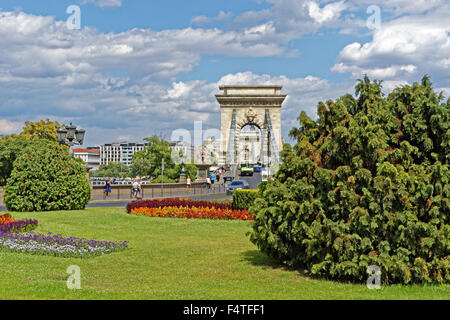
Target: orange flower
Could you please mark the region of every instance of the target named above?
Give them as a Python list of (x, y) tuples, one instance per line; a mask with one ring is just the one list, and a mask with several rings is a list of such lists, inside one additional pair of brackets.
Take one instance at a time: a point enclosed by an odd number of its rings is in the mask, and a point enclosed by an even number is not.
[(151, 208), (143, 207), (132, 209), (131, 213), (138, 215), (144, 215), (154, 217), (166, 217), (187, 218), (206, 219), (249, 220), (253, 220), (253, 215), (251, 215), (245, 210), (217, 209), (213, 207), (168, 207)]

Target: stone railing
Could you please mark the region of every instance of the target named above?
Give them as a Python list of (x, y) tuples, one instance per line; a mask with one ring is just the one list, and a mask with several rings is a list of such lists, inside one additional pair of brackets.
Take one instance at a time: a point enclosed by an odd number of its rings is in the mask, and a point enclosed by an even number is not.
[[(196, 195), (222, 193), (226, 191), (225, 187), (221, 182), (214, 185), (214, 189), (207, 188), (206, 183), (192, 183), (190, 192), (187, 192), (186, 184), (175, 183), (157, 184), (150, 184), (142, 185), (143, 191), (142, 198), (151, 198), (188, 196)], [(132, 185), (111, 185), (111, 193), (107, 198), (104, 193), (105, 186), (92, 186), (91, 200), (128, 200), (132, 199), (131, 189), (132, 191)]]
[[(142, 185), (143, 189), (143, 198), (151, 198), (170, 197), (187, 196), (207, 194), (223, 193), (226, 191), (225, 186), (221, 183), (215, 184), (214, 189), (208, 189), (205, 183), (192, 183), (190, 192), (187, 192), (186, 184), (172, 183), (165, 184), (152, 184)], [(106, 200), (128, 200), (132, 199), (131, 188), (132, 190), (132, 185), (111, 185), (111, 193), (107, 198), (104, 193), (104, 186), (92, 186), (91, 197), (91, 201)], [(0, 205), (4, 205), (3, 200), (3, 188), (0, 186)]]

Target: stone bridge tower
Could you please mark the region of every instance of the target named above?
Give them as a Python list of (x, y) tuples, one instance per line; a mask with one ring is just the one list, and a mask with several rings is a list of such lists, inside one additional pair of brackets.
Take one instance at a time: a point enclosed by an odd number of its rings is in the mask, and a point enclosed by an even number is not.
[(238, 86), (228, 85), (219, 87), (221, 94), (215, 96), (220, 105), (221, 111), (221, 151), (219, 159), (219, 165), (238, 165), (238, 148), (241, 130), (244, 126), (249, 125), (255, 126), (260, 129), (261, 134), (260, 161), (262, 164), (267, 166), (276, 163), (280, 163), (280, 153), (282, 149), (281, 118), (281, 108), (286, 96), (281, 93), (282, 86)]

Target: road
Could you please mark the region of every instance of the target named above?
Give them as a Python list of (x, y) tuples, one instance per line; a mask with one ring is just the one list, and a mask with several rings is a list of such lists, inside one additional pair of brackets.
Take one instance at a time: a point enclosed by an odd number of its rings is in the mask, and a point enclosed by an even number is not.
[(248, 182), (250, 187), (250, 189), (256, 189), (258, 188), (258, 184), (262, 182), (261, 172), (256, 172), (252, 175), (254, 176), (239, 176), (239, 180), (243, 180)]
[[(125, 208), (130, 201), (101, 201), (97, 202), (91, 202), (85, 207), (112, 207)], [(202, 195), (197, 195), (185, 196), (192, 199), (201, 200), (219, 200), (232, 199), (231, 195), (219, 194), (211, 194), (209, 195), (206, 194)], [(239, 180), (244, 180), (248, 182), (251, 189), (257, 189), (258, 185), (261, 181), (261, 174), (257, 172), (252, 176), (239, 176)], [(7, 210), (4, 206), (0, 206), (0, 212)]]
[[(94, 201), (89, 203), (86, 207), (101, 207), (105, 208), (106, 207), (125, 208), (130, 201)], [(188, 198), (198, 200), (231, 200), (232, 196), (231, 195), (221, 194), (206, 194), (202, 195), (197, 195), (183, 196), (183, 198)], [(6, 207), (1, 205), (0, 206), (0, 212), (2, 212), (6, 211)]]

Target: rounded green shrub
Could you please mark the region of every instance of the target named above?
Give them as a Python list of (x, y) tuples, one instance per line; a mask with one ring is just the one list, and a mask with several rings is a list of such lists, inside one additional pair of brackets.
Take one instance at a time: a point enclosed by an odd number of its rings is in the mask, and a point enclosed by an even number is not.
[(318, 105), (318, 119), (314, 122), (303, 111), (298, 119), (302, 126), (291, 130), (290, 136), (297, 141), (294, 147), (285, 144), (282, 154), (283, 163), (274, 179), (261, 186), (259, 195), (250, 211), (256, 216), (250, 238), (261, 250), (292, 267), (304, 268), (310, 275), (324, 278), (363, 283), (369, 278), (368, 267), (375, 264), (380, 268), (382, 283), (450, 283), (450, 173), (449, 169), (450, 147), (450, 99), (444, 102), (442, 96), (433, 91), (428, 77), (423, 77), (422, 82), (396, 89), (385, 98), (381, 91), (381, 82), (372, 82), (366, 77), (356, 85), (357, 99), (350, 95)]
[(74, 159), (68, 152), (67, 147), (61, 146), (54, 142), (42, 139), (37, 139), (31, 144), (25, 148), (21, 154), (14, 162), (13, 169), (5, 187), (4, 194), (4, 201), (8, 210), (21, 212), (32, 211), (75, 210), (84, 209), (90, 198), (90, 187), (86, 175), (86, 170), (78, 159)]
[(232, 196), (233, 200), (233, 210), (249, 210), (250, 206), (252, 205), (258, 194), (258, 190), (246, 189), (235, 189), (237, 190), (233, 190)]

